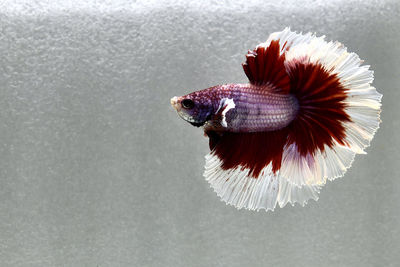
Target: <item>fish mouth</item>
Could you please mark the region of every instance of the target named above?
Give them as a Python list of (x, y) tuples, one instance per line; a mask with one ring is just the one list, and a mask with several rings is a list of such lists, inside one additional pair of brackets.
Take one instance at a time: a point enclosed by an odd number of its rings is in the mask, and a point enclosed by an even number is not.
[(179, 102), (179, 98), (176, 96), (174, 96), (174, 97), (170, 99), (171, 106), (178, 112), (181, 110), (181, 106)]
[(189, 115), (184, 112), (183, 113), (182, 107), (179, 100), (180, 98), (176, 96), (174, 96), (174, 97), (170, 99), (171, 106), (175, 109), (179, 116), (186, 121), (190, 121), (191, 119)]

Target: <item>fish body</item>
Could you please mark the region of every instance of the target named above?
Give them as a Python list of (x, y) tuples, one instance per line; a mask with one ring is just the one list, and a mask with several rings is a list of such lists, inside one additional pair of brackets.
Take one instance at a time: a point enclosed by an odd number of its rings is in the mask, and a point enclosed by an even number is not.
[(179, 105), (180, 101), (185, 100), (192, 100), (195, 105), (200, 105), (198, 113), (205, 112), (205, 116), (191, 116), (198, 118), (197, 123), (202, 126), (207, 123), (206, 127), (208, 131), (217, 130), (232, 132), (257, 132), (278, 130), (288, 125), (294, 119), (298, 109), (298, 103), (297, 99), (294, 95), (275, 92), (267, 85), (262, 86), (249, 84), (228, 84), (224, 85), (216, 86), (187, 95), (175, 99), (175, 105)]
[(287, 29), (271, 34), (267, 41), (248, 52), (243, 68), (250, 82), (246, 84), (227, 84), (215, 86), (171, 99), (171, 104), (182, 118), (195, 126), (203, 128), (205, 135), (209, 137), (210, 152), (206, 157), (206, 162), (204, 176), (223, 201), (238, 208), (273, 210), (277, 204), (282, 207), (289, 203), (299, 203), (303, 205), (310, 199), (317, 200), (320, 189), (327, 181), (343, 176), (353, 161), (355, 154), (365, 154), (364, 150), (370, 143), (380, 123), (380, 102), (382, 97), (371, 84), (373, 80), (373, 73), (368, 66), (361, 66), (362, 62), (355, 53), (349, 53), (343, 45), (337, 42), (326, 42), (323, 37), (317, 37), (312, 34), (298, 34)]

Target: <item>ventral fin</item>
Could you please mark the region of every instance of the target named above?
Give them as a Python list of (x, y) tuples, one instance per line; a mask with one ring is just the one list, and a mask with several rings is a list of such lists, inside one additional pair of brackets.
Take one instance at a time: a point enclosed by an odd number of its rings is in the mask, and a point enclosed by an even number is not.
[(273, 40), (267, 45), (264, 43), (259, 45), (253, 50), (248, 52), (246, 56), (246, 62), (242, 64), (245, 73), (252, 84), (259, 85), (268, 85), (272, 87), (274, 91), (284, 93), (290, 93), (290, 79), (285, 68), (285, 54), (284, 52), (287, 48), (284, 43), (281, 48), (280, 40)]

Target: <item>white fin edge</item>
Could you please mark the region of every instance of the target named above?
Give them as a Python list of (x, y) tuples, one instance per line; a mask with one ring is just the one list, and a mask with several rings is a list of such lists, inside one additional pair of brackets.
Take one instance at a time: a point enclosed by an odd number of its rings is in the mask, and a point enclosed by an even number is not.
[(335, 143), (333, 148), (325, 147), (325, 153), (318, 152), (314, 155), (308, 155), (303, 159), (293, 151), (293, 147), (286, 147), (284, 154), (280, 175), (296, 185), (315, 185), (323, 183), (327, 179), (332, 180), (342, 176), (350, 166), (356, 154), (366, 154), (365, 150), (369, 145), (380, 125), (381, 100), (382, 96), (371, 84), (373, 80), (373, 72), (368, 65), (360, 66), (363, 62), (357, 54), (348, 52), (346, 47), (338, 42), (328, 42), (324, 40), (325, 36), (317, 37), (313, 33), (299, 34), (287, 28), (280, 32), (273, 33), (263, 45), (268, 46), (272, 40), (279, 40), (281, 46), (289, 47), (285, 52), (286, 59), (285, 63), (288, 68), (293, 60), (305, 60), (311, 63), (320, 63), (333, 74), (338, 75), (340, 83), (347, 89), (348, 98), (343, 101), (346, 105), (346, 111), (352, 121), (344, 124), (346, 131), (346, 137), (343, 141), (349, 145), (345, 147)]
[(318, 200), (318, 196), (321, 186), (319, 185), (311, 185), (297, 186), (289, 182), (288, 180), (273, 174), (271, 164), (265, 167), (261, 172), (259, 177), (255, 178), (249, 176), (249, 169), (245, 169), (240, 166), (234, 169), (224, 170), (221, 167), (221, 160), (216, 156), (211, 153), (206, 156), (205, 170), (203, 175), (220, 198), (227, 204), (232, 205), (239, 209), (258, 210), (263, 209), (267, 211), (269, 210), (273, 211), (277, 204), (282, 207), (289, 203), (293, 205), (298, 202), (302, 207), (311, 199)]
[(297, 149), (296, 145), (292, 144), (285, 147), (282, 159), (282, 163), (279, 175), (295, 185), (299, 186), (308, 185), (317, 185), (321, 186), (325, 184), (327, 179), (332, 180), (343, 176), (351, 166), (354, 160), (356, 152), (346, 146), (341, 145), (334, 141), (333, 147), (325, 146), (324, 151), (318, 151), (313, 155), (301, 156)]

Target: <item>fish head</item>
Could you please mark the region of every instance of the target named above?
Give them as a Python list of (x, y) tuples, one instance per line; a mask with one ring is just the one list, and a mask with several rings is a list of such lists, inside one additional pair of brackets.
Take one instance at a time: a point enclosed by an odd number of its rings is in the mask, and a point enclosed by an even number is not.
[(178, 97), (176, 96), (171, 99), (171, 105), (177, 112), (180, 117), (194, 126), (198, 127), (202, 126), (209, 120), (210, 120), (213, 113), (213, 108), (212, 101), (211, 97), (205, 94), (201, 92), (196, 92), (186, 95)]

